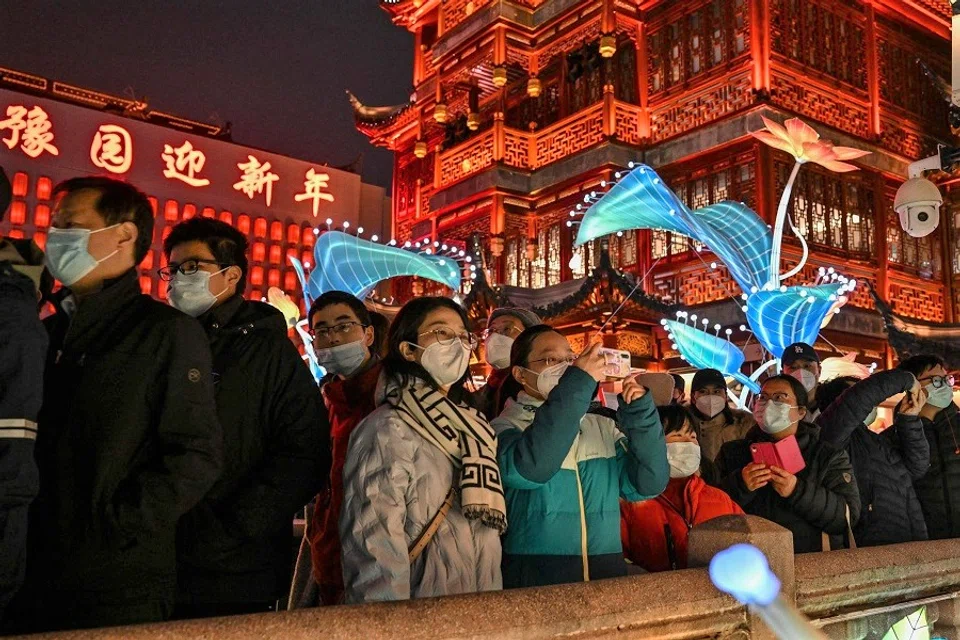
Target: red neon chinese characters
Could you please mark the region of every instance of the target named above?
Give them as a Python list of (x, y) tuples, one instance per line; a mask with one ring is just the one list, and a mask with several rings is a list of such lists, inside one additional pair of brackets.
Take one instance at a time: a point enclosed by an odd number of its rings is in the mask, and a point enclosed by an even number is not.
[(179, 180), (192, 187), (202, 187), (211, 184), (209, 179), (198, 177), (206, 161), (205, 155), (202, 151), (195, 149), (189, 141), (185, 141), (181, 146), (176, 148), (166, 143), (161, 158), (166, 164), (163, 174), (166, 178)]
[(310, 199), (313, 199), (313, 214), (316, 218), (318, 214), (318, 208), (320, 200), (324, 200), (330, 202), (334, 202), (334, 196), (323, 191), (324, 188), (328, 188), (329, 174), (323, 173), (317, 173), (311, 168), (305, 173), (304, 188), (304, 193), (294, 195), (295, 201), (299, 202)]
[(53, 155), (59, 155), (59, 149), (52, 144), (54, 137), (48, 115), (41, 107), (35, 106), (28, 111), (23, 105), (9, 105), (6, 111), (7, 119), (0, 122), (0, 131), (7, 130), (11, 131), (9, 137), (2, 139), (9, 149), (13, 149), (19, 144), (22, 151), (31, 158), (37, 158), (45, 151)]
[(248, 154), (248, 162), (236, 164), (243, 172), (239, 182), (234, 184), (233, 188), (244, 193), (252, 200), (255, 194), (261, 194), (265, 191), (265, 200), (267, 208), (271, 205), (272, 197), (272, 184), (280, 179), (277, 174), (270, 172), (271, 166), (269, 162), (262, 163), (253, 156)]
[(117, 125), (106, 124), (100, 126), (94, 138), (90, 151), (90, 159), (95, 166), (116, 174), (122, 174), (128, 171), (132, 163), (133, 156), (132, 139), (127, 130)]

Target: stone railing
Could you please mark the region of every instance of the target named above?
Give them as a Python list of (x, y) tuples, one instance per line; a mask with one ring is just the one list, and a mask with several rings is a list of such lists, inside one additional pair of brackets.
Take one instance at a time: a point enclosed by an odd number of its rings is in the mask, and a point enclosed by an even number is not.
[(960, 638), (960, 540), (938, 541), (793, 556), (791, 534), (777, 525), (752, 516), (729, 516), (705, 523), (690, 533), (690, 565), (698, 568), (585, 583), (392, 603), (310, 609), (289, 612), (53, 634), (32, 638), (197, 640), (201, 638), (376, 639), (495, 638), (533, 640), (559, 637), (640, 639), (773, 638), (770, 632), (756, 616), (712, 586), (705, 566), (716, 552), (739, 542), (750, 542), (765, 552), (773, 570), (783, 582), (783, 591), (830, 639), (880, 639), (894, 622), (925, 604), (936, 635), (950, 639)]

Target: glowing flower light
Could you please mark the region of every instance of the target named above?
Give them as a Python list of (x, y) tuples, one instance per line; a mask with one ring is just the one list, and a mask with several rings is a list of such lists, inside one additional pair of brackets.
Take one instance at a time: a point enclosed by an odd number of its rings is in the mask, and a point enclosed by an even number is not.
[(739, 371), (745, 360), (744, 354), (734, 345), (728, 341), (679, 321), (665, 320), (662, 323), (684, 359), (693, 366), (699, 369), (710, 368), (717, 369), (726, 376), (732, 377), (754, 392), (759, 392), (759, 385)]
[(786, 291), (774, 290), (759, 291), (748, 298), (746, 315), (749, 324), (761, 344), (778, 359), (782, 356), (784, 349), (791, 344), (798, 342), (814, 344), (819, 333), (823, 321), (832, 310), (844, 285), (837, 283), (812, 287), (788, 287)]

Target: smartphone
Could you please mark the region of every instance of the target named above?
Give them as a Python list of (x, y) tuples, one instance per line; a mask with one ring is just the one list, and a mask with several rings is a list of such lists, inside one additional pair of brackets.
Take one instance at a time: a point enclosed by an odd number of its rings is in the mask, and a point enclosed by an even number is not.
[(619, 350), (607, 348), (601, 348), (599, 351), (603, 356), (605, 360), (604, 374), (608, 377), (622, 379), (629, 377), (631, 370), (631, 357), (628, 351)]

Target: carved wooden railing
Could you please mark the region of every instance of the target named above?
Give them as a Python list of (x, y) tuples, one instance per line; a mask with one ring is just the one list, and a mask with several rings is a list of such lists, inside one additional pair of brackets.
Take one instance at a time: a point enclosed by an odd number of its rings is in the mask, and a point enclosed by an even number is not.
[[(574, 636), (584, 638), (614, 637), (628, 639), (773, 638), (758, 618), (712, 586), (706, 568), (692, 569), (567, 585), (391, 603), (317, 608), (286, 612), (37, 636), (32, 638), (139, 639), (192, 640), (217, 637), (236, 639), (275, 637), (294, 639), (399, 638), (410, 639), (459, 638), (542, 639)], [(898, 619), (924, 605), (937, 637), (957, 638), (960, 631), (960, 540), (935, 541), (793, 556), (792, 535), (780, 526), (752, 516), (728, 516), (702, 524), (691, 533), (689, 553), (691, 567), (704, 567), (716, 552), (743, 541), (760, 547), (783, 584), (781, 592), (831, 638), (879, 638)]]

